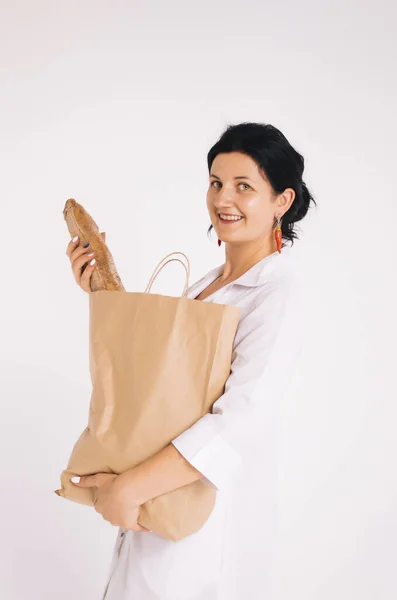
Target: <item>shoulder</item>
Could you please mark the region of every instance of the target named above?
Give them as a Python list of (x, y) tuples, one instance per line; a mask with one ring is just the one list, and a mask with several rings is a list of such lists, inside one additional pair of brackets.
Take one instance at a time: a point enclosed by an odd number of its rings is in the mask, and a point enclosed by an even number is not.
[(261, 285), (256, 288), (254, 307), (262, 306), (264, 310), (267, 304), (272, 303), (276, 303), (282, 306), (286, 309), (290, 309), (302, 301), (302, 281), (298, 271), (294, 268), (294, 264), (290, 262), (286, 262), (281, 265), (279, 269), (275, 269)]
[(289, 252), (280, 260), (274, 260), (270, 269), (264, 269), (258, 278), (258, 283), (251, 289), (247, 299), (246, 314), (254, 310), (268, 312), (272, 307), (277, 308), (279, 312), (291, 310), (295, 306), (298, 308), (302, 300), (302, 283), (296, 259), (294, 260), (288, 247)]
[(238, 339), (250, 335), (255, 338), (280, 339), (282, 343), (286, 343), (293, 338), (298, 339), (302, 337), (304, 326), (304, 308), (301, 277), (291, 261), (285, 261), (280, 267), (272, 271), (261, 284), (250, 290), (249, 299), (246, 297), (245, 301), (241, 307), (241, 314), (238, 329)]

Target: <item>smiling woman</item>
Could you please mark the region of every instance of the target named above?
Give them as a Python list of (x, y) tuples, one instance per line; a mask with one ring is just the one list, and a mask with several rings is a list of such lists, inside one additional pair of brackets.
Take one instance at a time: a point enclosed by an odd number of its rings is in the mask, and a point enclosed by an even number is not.
[[(242, 123), (229, 126), (209, 152), (207, 158), (210, 180), (207, 195), (207, 206), (211, 221), (208, 234), (214, 227), (218, 235), (218, 239), (225, 242), (243, 242), (248, 253), (257, 248), (257, 242), (262, 236), (263, 242), (267, 239), (275, 242), (268, 250), (276, 249), (276, 238), (269, 237), (269, 233), (276, 230), (278, 220), (281, 227), (282, 239), (293, 242), (297, 236), (294, 224), (302, 219), (307, 213), (311, 204), (316, 202), (302, 179), (304, 168), (304, 158), (290, 144), (284, 135), (272, 125), (257, 123)], [(236, 222), (240, 226), (224, 226), (226, 222), (219, 214), (226, 215), (237, 215), (243, 218)]]
[[(241, 312), (233, 344), (231, 368), (222, 393), (208, 412), (175, 438), (161, 451), (126, 474), (122, 474), (113, 481), (103, 480), (103, 489), (98, 497), (98, 508), (106, 518), (116, 523), (121, 509), (137, 497), (137, 503), (159, 496), (170, 488), (182, 487), (199, 478), (217, 491), (215, 508), (201, 529), (177, 542), (165, 539), (155, 532), (139, 531), (133, 526), (119, 529), (104, 600), (241, 600), (258, 591), (261, 598), (267, 598), (266, 571), (271, 563), (273, 526), (277, 516), (275, 512), (277, 421), (274, 417), (300, 350), (304, 329), (302, 314), (301, 283), (295, 272), (287, 242), (297, 237), (293, 225), (305, 216), (313, 199), (302, 180), (304, 161), (279, 130), (269, 124), (243, 123), (228, 128), (208, 153), (209, 183), (206, 200), (211, 226), (225, 243), (225, 262), (209, 271), (189, 287), (185, 300), (238, 306)], [(259, 557), (258, 579), (251, 578), (249, 591), (236, 586), (237, 565), (241, 564), (248, 540), (238, 537), (249, 517), (254, 514), (255, 543), (259, 546), (251, 554)], [(235, 504), (245, 489), (249, 491), (248, 501), (237, 509)], [(266, 497), (255, 505), (256, 498), (260, 497), (261, 485), (266, 487)], [(284, 243), (280, 248), (277, 228), (279, 223)], [(129, 478), (131, 486), (122, 484)]]

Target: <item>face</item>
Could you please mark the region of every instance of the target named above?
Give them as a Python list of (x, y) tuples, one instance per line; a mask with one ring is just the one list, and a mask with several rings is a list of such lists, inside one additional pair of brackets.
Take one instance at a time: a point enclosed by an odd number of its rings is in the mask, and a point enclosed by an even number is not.
[[(295, 192), (290, 187), (278, 196), (274, 196), (271, 186), (252, 158), (239, 152), (217, 154), (212, 164), (209, 177), (209, 186), (207, 194), (207, 206), (212, 224), (219, 238), (223, 241), (232, 243), (252, 241), (256, 239), (259, 241), (268, 236), (272, 237), (274, 220), (277, 215), (281, 217), (288, 210), (295, 196)], [(218, 213), (243, 217), (239, 220), (223, 221)]]

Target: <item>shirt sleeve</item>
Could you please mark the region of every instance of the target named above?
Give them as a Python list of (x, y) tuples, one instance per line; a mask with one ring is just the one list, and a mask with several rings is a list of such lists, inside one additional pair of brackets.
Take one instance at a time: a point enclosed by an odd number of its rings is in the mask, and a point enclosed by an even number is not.
[(232, 477), (243, 461), (238, 445), (239, 435), (250, 435), (250, 424), (261, 418), (260, 413), (264, 403), (277, 402), (282, 388), (287, 382), (289, 373), (293, 366), (301, 347), (302, 329), (301, 298), (297, 279), (286, 280), (280, 279), (265, 285), (256, 298), (252, 307), (240, 320), (236, 333), (229, 377), (226, 381), (223, 394), (213, 403), (212, 412), (206, 414), (172, 441), (180, 453), (203, 475), (203, 479), (211, 486), (219, 490), (228, 485)]

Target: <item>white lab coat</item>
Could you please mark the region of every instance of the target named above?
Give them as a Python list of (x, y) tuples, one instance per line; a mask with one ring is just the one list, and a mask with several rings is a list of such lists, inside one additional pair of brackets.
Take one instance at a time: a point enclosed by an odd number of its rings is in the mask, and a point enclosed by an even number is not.
[[(152, 532), (134, 532), (119, 528), (110, 573), (103, 600), (266, 600), (269, 570), (271, 565), (276, 517), (275, 480), (277, 457), (277, 409), (279, 398), (299, 352), (302, 333), (300, 281), (291, 255), (293, 249), (286, 245), (280, 254), (276, 252), (262, 259), (237, 279), (207, 297), (202, 301), (236, 305), (242, 310), (233, 346), (231, 372), (226, 382), (224, 392), (213, 405), (212, 413), (207, 414), (176, 438), (173, 443), (186, 459), (202, 473), (206, 482), (217, 489), (216, 505), (208, 520), (199, 531), (177, 542), (169, 541)], [(239, 582), (238, 564), (247, 559), (241, 555), (249, 551), (244, 543), (244, 520), (247, 525), (247, 535), (257, 528), (255, 544), (260, 540), (259, 565), (261, 578), (247, 576), (247, 581)], [(222, 263), (189, 287), (187, 297), (193, 299), (224, 271)], [(260, 498), (257, 474), (268, 490), (265, 498)], [(240, 497), (244, 499), (244, 506), (237, 504)], [(254, 503), (257, 496), (260, 500), (260, 505)]]

